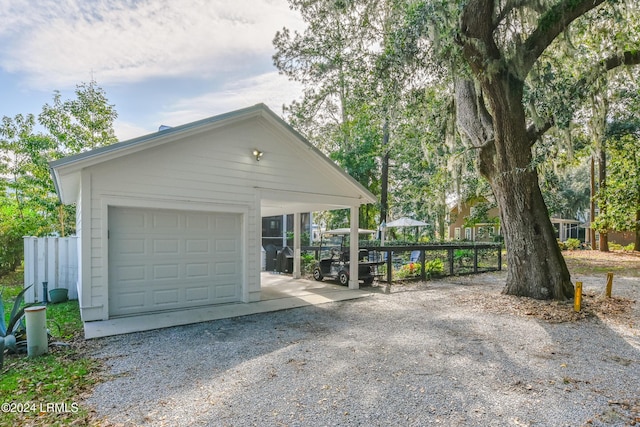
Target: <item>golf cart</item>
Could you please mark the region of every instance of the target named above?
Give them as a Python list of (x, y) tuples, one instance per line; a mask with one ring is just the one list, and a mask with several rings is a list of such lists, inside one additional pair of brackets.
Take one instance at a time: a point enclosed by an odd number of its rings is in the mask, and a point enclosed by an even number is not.
[[(350, 269), (349, 256), (349, 248), (345, 248), (344, 242), (346, 236), (350, 235), (350, 229), (346, 228), (325, 231), (321, 236), (320, 247), (322, 247), (324, 239), (332, 236), (336, 236), (340, 237), (340, 248), (332, 247), (328, 258), (321, 258), (313, 271), (313, 276), (316, 281), (321, 281), (325, 278), (337, 279), (341, 285), (347, 286), (349, 281), (349, 273)], [(377, 275), (377, 266), (381, 263), (369, 261), (368, 250), (364, 249), (359, 251), (358, 262), (358, 277), (366, 284), (371, 284)], [(359, 229), (359, 234), (372, 234), (376, 231)]]

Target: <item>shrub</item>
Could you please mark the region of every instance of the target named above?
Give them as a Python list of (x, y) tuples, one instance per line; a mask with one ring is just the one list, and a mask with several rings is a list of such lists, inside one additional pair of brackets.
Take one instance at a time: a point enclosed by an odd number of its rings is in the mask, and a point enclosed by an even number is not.
[(316, 264), (316, 261), (314, 255), (310, 253), (302, 253), (301, 256), (301, 267), (302, 273), (307, 274), (311, 274), (312, 271)]
[(0, 336), (4, 339), (7, 350), (11, 352), (17, 352), (19, 347), (23, 347), (26, 329), (23, 321), (25, 313), (25, 309), (36, 304), (32, 303), (23, 305), (24, 295), (31, 285), (19, 293), (14, 301), (12, 309), (5, 323), (5, 310), (2, 292), (0, 292)]
[(571, 250), (575, 250), (581, 247), (581, 241), (578, 239), (572, 238), (568, 238), (570, 239), (567, 239), (565, 243), (564, 243), (567, 249)]
[(409, 278), (419, 276), (421, 275), (421, 264), (412, 262), (411, 263), (400, 266), (402, 267), (396, 272), (396, 276), (398, 279), (402, 279)]
[(425, 263), (425, 271), (428, 277), (429, 277), (436, 274), (442, 274), (444, 271), (444, 264), (442, 260), (438, 258), (436, 258)]
[(459, 249), (454, 251), (454, 260), (458, 261), (470, 258), (473, 258), (474, 254), (473, 250), (469, 249)]
[(630, 243), (629, 245), (624, 246), (620, 244), (613, 242), (609, 242), (608, 245), (609, 249), (613, 251), (621, 251), (630, 252), (634, 250), (635, 245), (634, 243)]
[[(421, 264), (418, 262), (412, 262), (401, 266), (399, 270), (395, 274), (397, 279), (403, 279), (421, 276), (422, 270)], [(425, 274), (428, 278), (437, 275), (441, 275), (444, 271), (444, 264), (442, 260), (438, 258), (425, 262)]]

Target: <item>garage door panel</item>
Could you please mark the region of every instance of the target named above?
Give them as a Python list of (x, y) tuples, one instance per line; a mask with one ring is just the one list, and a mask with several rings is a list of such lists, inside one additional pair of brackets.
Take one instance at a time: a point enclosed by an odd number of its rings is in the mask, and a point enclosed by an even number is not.
[(127, 310), (133, 312), (135, 312), (143, 308), (145, 303), (145, 291), (140, 291), (138, 292), (129, 292), (120, 294), (114, 299), (113, 303), (116, 303), (123, 310)]
[(236, 275), (238, 273), (237, 266), (235, 262), (215, 262), (215, 274), (217, 277), (230, 276)]
[(159, 230), (164, 233), (166, 230), (170, 230), (172, 229), (177, 230), (180, 225), (180, 213), (176, 212), (165, 212), (159, 213), (155, 212), (151, 214), (152, 218), (152, 227), (157, 230)]
[(153, 239), (152, 254), (155, 255), (164, 255), (168, 254), (175, 255), (179, 254), (180, 250), (180, 241), (177, 239)]
[(153, 280), (172, 279), (179, 279), (179, 264), (167, 264), (165, 265), (153, 265), (153, 274), (152, 276)]
[(124, 255), (144, 255), (146, 250), (145, 239), (143, 238), (137, 238), (135, 239), (123, 239), (120, 241), (116, 241), (117, 246), (119, 246), (115, 249)]
[(110, 316), (123, 316), (155, 311), (187, 308), (197, 306), (239, 301), (241, 294), (242, 264), (241, 255), (241, 215), (224, 213), (166, 211), (132, 208), (109, 208), (109, 288)]
[(210, 270), (210, 264), (205, 262), (203, 263), (190, 263), (186, 265), (186, 278), (198, 278), (209, 277), (211, 273)]
[(229, 253), (237, 253), (238, 249), (239, 242), (237, 240), (229, 238), (224, 238), (216, 240), (215, 245), (216, 252), (220, 254)]
[(188, 301), (197, 301), (209, 298), (209, 287), (205, 286), (201, 286), (199, 287), (190, 287), (185, 290), (185, 299)]
[(237, 218), (231, 214), (227, 216), (222, 216), (214, 218), (214, 226), (216, 232), (229, 232), (230, 230), (234, 230), (237, 226)]
[(185, 249), (186, 253), (191, 254), (203, 254), (205, 255), (210, 254), (210, 241), (203, 239), (186, 239), (185, 243), (186, 245)]
[(147, 216), (143, 212), (127, 211), (128, 212), (123, 212), (116, 218), (110, 219), (110, 225), (112, 228), (123, 229), (127, 228), (142, 229), (145, 227), (145, 223)]
[(156, 290), (152, 292), (153, 301), (154, 305), (158, 307), (163, 306), (170, 305), (172, 309), (179, 304), (179, 291), (173, 287), (172, 289)]
[(231, 300), (235, 295), (235, 285), (230, 283), (231, 284), (221, 285), (217, 286), (215, 289), (216, 294), (216, 298), (221, 299), (227, 299)]
[(189, 230), (210, 231), (211, 229), (211, 222), (209, 216), (205, 214), (187, 214), (185, 218), (186, 222), (185, 223), (186, 228)]
[(145, 280), (146, 276), (146, 267), (143, 265), (130, 265), (128, 266), (124, 265), (122, 266), (118, 266), (115, 270), (116, 275), (115, 279), (121, 282), (134, 282), (136, 281), (141, 282)]

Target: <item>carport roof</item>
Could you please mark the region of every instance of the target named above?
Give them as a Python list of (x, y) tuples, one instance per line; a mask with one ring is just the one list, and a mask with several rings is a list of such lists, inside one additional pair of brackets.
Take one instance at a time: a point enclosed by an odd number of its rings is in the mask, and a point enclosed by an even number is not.
[(50, 163), (50, 169), (59, 198), (65, 204), (76, 203), (79, 193), (82, 169), (111, 160), (193, 135), (236, 123), (243, 120), (254, 118), (260, 118), (288, 133), (294, 140), (305, 148), (305, 155), (311, 157), (313, 161), (321, 165), (324, 172), (339, 180), (347, 190), (348, 196), (332, 194), (308, 194), (303, 192), (281, 191), (268, 188), (256, 190), (260, 191), (262, 216), (267, 216), (287, 213), (336, 209), (376, 202), (376, 197), (331, 160), (288, 124), (262, 103), (253, 106), (167, 129), (143, 136), (63, 158)]

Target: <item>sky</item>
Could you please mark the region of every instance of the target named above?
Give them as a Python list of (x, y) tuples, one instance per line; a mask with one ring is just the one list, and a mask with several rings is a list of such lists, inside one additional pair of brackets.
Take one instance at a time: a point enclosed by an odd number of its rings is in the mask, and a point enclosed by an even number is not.
[(284, 27), (301, 31), (304, 26), (298, 14), (290, 9), (286, 0), (1, 0), (0, 5), (0, 117), (31, 113), (37, 115), (45, 104), (52, 103), (54, 90), (60, 91), (64, 100), (73, 98), (76, 85), (93, 80), (104, 90), (110, 103), (115, 105), (118, 117), (114, 126), (117, 138), (121, 141), (158, 131), (160, 125), (175, 126), (264, 102), (277, 114), (282, 115), (282, 106), (301, 96), (301, 87), (278, 73), (271, 59), (274, 52), (272, 41), (276, 32)]

